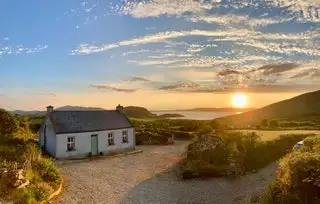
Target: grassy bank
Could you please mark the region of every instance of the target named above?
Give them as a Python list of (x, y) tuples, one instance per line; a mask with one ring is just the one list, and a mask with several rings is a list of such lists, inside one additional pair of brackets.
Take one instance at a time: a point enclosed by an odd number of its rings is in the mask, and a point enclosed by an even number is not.
[(241, 175), (248, 171), (257, 170), (282, 157), (290, 150), (291, 150), (294, 144), (310, 135), (306, 134), (287, 135), (283, 135), (273, 140), (263, 141), (261, 137), (255, 133), (227, 131), (223, 131), (215, 134), (217, 136), (207, 135), (196, 137), (192, 143), (188, 147), (183, 164), (183, 178), (208, 177), (212, 177), (236, 175)]
[(320, 203), (320, 136), (315, 136), (313, 137), (309, 137), (304, 140), (304, 144), (302, 148), (291, 153), (282, 158), (279, 163), (279, 169), (277, 173), (276, 179), (268, 188), (262, 197), (260, 204), (267, 204), (288, 203), (293, 204), (304, 203), (313, 204)]
[[(61, 180), (59, 170), (51, 160), (42, 156), (38, 143), (36, 134), (30, 130), (28, 118), (24, 117), (15, 117), (0, 109), (0, 189), (0, 202), (5, 201), (10, 201), (14, 203), (37, 203), (44, 200), (59, 187)], [(27, 184), (25, 187), (19, 188), (25, 184)]]

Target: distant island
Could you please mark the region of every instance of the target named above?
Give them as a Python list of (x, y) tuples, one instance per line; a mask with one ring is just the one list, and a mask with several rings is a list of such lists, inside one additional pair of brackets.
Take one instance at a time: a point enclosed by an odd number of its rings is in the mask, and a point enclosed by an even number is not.
[(158, 117), (163, 118), (172, 118), (185, 117), (184, 115), (175, 113), (168, 113), (164, 114), (158, 115)]
[(195, 111), (212, 112), (246, 112), (254, 110), (254, 108), (234, 108), (230, 107), (222, 108), (216, 108), (204, 107), (206, 108), (201, 108), (185, 109), (169, 110), (156, 110), (152, 112), (160, 112), (181, 111)]

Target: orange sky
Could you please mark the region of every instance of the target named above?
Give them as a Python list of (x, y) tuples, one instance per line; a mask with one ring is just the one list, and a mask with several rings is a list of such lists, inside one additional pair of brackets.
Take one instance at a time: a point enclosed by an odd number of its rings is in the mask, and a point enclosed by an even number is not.
[[(13, 95), (6, 98), (0, 98), (0, 107), (3, 107), (9, 110), (19, 109), (28, 110), (43, 110), (48, 104), (57, 107), (68, 105), (92, 107), (100, 107), (108, 109), (112, 109), (119, 103), (125, 106), (133, 105), (136, 106), (142, 106), (152, 110), (159, 110), (182, 109), (200, 107), (232, 107), (232, 98), (235, 93), (225, 93), (221, 94), (215, 93), (174, 93), (146, 91), (139, 91), (134, 93), (108, 92), (103, 93), (101, 92), (75, 93), (63, 93), (52, 96), (44, 95), (25, 95), (22, 100), (20, 96)], [(279, 101), (291, 98), (302, 93), (246, 93), (247, 97), (247, 107), (257, 108)]]

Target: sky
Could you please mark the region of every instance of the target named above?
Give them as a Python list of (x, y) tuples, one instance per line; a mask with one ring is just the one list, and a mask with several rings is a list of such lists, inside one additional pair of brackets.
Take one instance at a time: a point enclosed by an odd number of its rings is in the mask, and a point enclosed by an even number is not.
[(320, 0), (158, 0), (100, 0), (74, 1), (57, 0), (53, 1), (33, 0), (28, 1), (8, 0), (0, 0), (0, 107), (5, 109), (42, 110), (49, 104), (56, 107), (67, 105), (113, 108), (118, 104), (143, 106), (154, 110), (205, 107), (230, 107), (234, 93), (241, 92), (247, 95), (248, 107), (260, 107), (278, 101), (290, 98), (302, 93), (320, 89)]

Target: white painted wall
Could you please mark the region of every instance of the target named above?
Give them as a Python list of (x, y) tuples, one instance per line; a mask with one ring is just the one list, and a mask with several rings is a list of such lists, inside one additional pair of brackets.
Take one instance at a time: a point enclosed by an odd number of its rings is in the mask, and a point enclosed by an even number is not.
[[(124, 151), (127, 149), (135, 149), (135, 139), (134, 128), (129, 128), (127, 129), (109, 130), (103, 131), (87, 132), (79, 133), (57, 134), (56, 137), (56, 158), (66, 158), (86, 157), (91, 151), (91, 135), (98, 134), (98, 152), (103, 152), (105, 156), (111, 152), (119, 152)], [(67, 151), (67, 138), (73, 136), (75, 137), (75, 151)], [(108, 146), (108, 135), (109, 131), (114, 133), (115, 145), (111, 146)], [(128, 138), (129, 142), (122, 144), (122, 131), (126, 130), (128, 131)]]
[(46, 123), (45, 121), (46, 126), (45, 131), (46, 129), (47, 142), (46, 146), (46, 150), (53, 156), (56, 156), (56, 136), (50, 119), (48, 118), (50, 117), (46, 117)]

